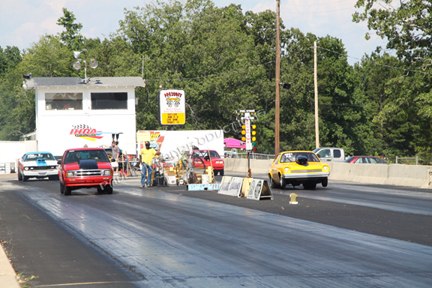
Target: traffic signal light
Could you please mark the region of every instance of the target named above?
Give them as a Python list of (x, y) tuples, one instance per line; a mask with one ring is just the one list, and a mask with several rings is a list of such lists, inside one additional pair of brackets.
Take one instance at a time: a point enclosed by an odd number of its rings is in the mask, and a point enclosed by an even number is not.
[(241, 127), (239, 138), (242, 142), (245, 142), (246, 140), (246, 125), (244, 124), (242, 124)]
[(253, 146), (256, 146), (257, 134), (257, 130), (256, 132), (257, 125), (255, 124), (251, 124), (251, 141)]

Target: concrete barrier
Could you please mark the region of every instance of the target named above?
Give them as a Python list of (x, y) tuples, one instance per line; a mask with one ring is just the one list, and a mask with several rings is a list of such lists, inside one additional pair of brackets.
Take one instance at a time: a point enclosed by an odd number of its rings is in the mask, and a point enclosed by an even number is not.
[(353, 164), (334, 162), (329, 163), (330, 169), (330, 173), (329, 180), (349, 181), (352, 182), (374, 184), (386, 184), (388, 176), (389, 165), (365, 164)]
[[(248, 164), (247, 159), (241, 158), (225, 158), (224, 160), (225, 164), (225, 168), (224, 168), (226, 172), (247, 173), (248, 173)], [(250, 162), (250, 166), (252, 173), (258, 173), (260, 174), (267, 173), (270, 167), (273, 160), (269, 160), (251, 159)]]
[(406, 165), (394, 164), (389, 166), (389, 176), (386, 183), (390, 185), (407, 186), (417, 187), (424, 188), (430, 188), (430, 172), (431, 168), (430, 166), (414, 165)]
[(234, 161), (232, 161), (236, 159), (234, 158), (225, 158), (224, 161), (224, 171), (229, 172), (233, 172)]
[(392, 185), (425, 188), (431, 188), (431, 178), (430, 174), (432, 170), (431, 166), (394, 164), (387, 165), (367, 164), (354, 164), (331, 162), (329, 162), (331, 174), (330, 172), (329, 180), (349, 181), (353, 182), (371, 184), (377, 184)]
[[(353, 164), (334, 162), (327, 162), (330, 167), (330, 173), (329, 180), (353, 182), (367, 184), (372, 184), (391, 185), (424, 188), (432, 188), (432, 166), (413, 165), (393, 164), (388, 165), (374, 164)], [(230, 172), (243, 173), (247, 173), (248, 166), (247, 159), (231, 158), (225, 158), (225, 171)], [(261, 160), (251, 159), (250, 162), (252, 173), (267, 174), (273, 160)]]

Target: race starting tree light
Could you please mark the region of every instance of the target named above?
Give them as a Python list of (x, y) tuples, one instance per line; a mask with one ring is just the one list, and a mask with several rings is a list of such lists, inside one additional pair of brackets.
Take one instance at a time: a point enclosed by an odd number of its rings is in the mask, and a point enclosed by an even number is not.
[(255, 110), (237, 110), (237, 120), (240, 124), (242, 129), (240, 131), (240, 140), (246, 143), (246, 151), (252, 151), (253, 149), (253, 142), (256, 142), (256, 125), (250, 123), (257, 120), (256, 114)]
[(251, 139), (253, 147), (255, 147), (257, 143), (255, 142), (257, 141), (256, 134), (257, 136), (257, 132), (256, 130), (257, 126), (256, 124), (252, 124), (251, 127)]
[(239, 135), (239, 140), (241, 140), (243, 142), (247, 141), (246, 140), (246, 126), (245, 124), (241, 124), (241, 129)]
[(257, 133), (256, 131), (257, 125), (250, 123), (256, 121), (257, 119), (255, 110), (237, 110), (237, 121), (239, 121), (241, 127), (240, 134), (241, 140), (246, 143), (246, 147), (248, 162), (248, 172), (249, 178), (251, 178), (250, 159), (250, 151), (256, 151), (256, 137)]

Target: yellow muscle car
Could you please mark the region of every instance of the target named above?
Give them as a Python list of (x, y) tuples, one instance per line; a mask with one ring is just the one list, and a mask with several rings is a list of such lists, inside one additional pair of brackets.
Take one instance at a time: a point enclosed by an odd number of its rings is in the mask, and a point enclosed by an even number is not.
[(284, 188), (288, 184), (295, 186), (302, 184), (305, 189), (315, 189), (317, 183), (321, 183), (323, 187), (326, 187), (328, 183), (328, 177), (330, 173), (329, 165), (321, 163), (316, 154), (311, 151), (286, 151), (280, 153), (274, 160), (269, 170), (268, 176), (272, 188), (279, 187)]

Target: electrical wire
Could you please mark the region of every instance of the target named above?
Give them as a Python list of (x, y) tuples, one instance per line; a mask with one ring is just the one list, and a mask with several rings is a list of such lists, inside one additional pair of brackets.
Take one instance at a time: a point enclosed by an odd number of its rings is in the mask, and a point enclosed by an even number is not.
[(259, 65), (246, 68), (234, 71), (227, 72), (214, 74), (210, 75), (196, 77), (190, 78), (167, 79), (145, 79), (146, 81), (151, 82), (157, 81), (161, 82), (174, 81), (185, 81), (196, 80), (201, 79), (210, 78), (228, 75), (230, 74), (237, 73), (249, 70), (263, 66), (267, 65), (271, 63), (276, 62), (272, 60), (263, 64), (259, 64)]
[(333, 10), (321, 11), (302, 12), (283, 12), (289, 14), (306, 15), (319, 14), (323, 14), (333, 12), (337, 12), (342, 11), (356, 9), (352, 7), (348, 7), (350, 8), (345, 8)]
[[(270, 64), (275, 63), (275, 60), (272, 60), (265, 63), (233, 71), (226, 72), (213, 74), (204, 76), (192, 77), (188, 78), (166, 79), (145, 79), (146, 82), (167, 82), (186, 81), (190, 81), (202, 79), (218, 77), (251, 70), (259, 67), (266, 66)], [(408, 72), (419, 73), (426, 75), (432, 75), (432, 73), (416, 70), (409, 69), (378, 63), (372, 63), (375, 65), (381, 66), (392, 69), (395, 69)], [(349, 54), (337, 52), (317, 45), (317, 48), (323, 50), (349, 58), (355, 59), (361, 61), (362, 59), (348, 55)], [(295, 55), (304, 53), (306, 50), (310, 50), (314, 48), (311, 46), (302, 51), (299, 51), (295, 53), (289, 53), (288, 58)]]
[(293, 5), (289, 4), (289, 3), (284, 6), (293, 7), (308, 7), (321, 5), (338, 4), (338, 3), (353, 2), (350, 0), (341, 0), (343, 1), (330, 2), (322, 1), (326, 3), (317, 3), (301, 5)]
[[(376, 65), (399, 70), (408, 72), (419, 73), (426, 75), (432, 75), (432, 73), (430, 73), (422, 71), (409, 69), (398, 67), (388, 65), (374, 62), (373, 64)], [(361, 61), (361, 59), (347, 55), (347, 54), (337, 52), (327, 49), (323, 47), (317, 46), (317, 48), (319, 48), (323, 50), (325, 50), (332, 53), (341, 55), (348, 58), (352, 58)]]

